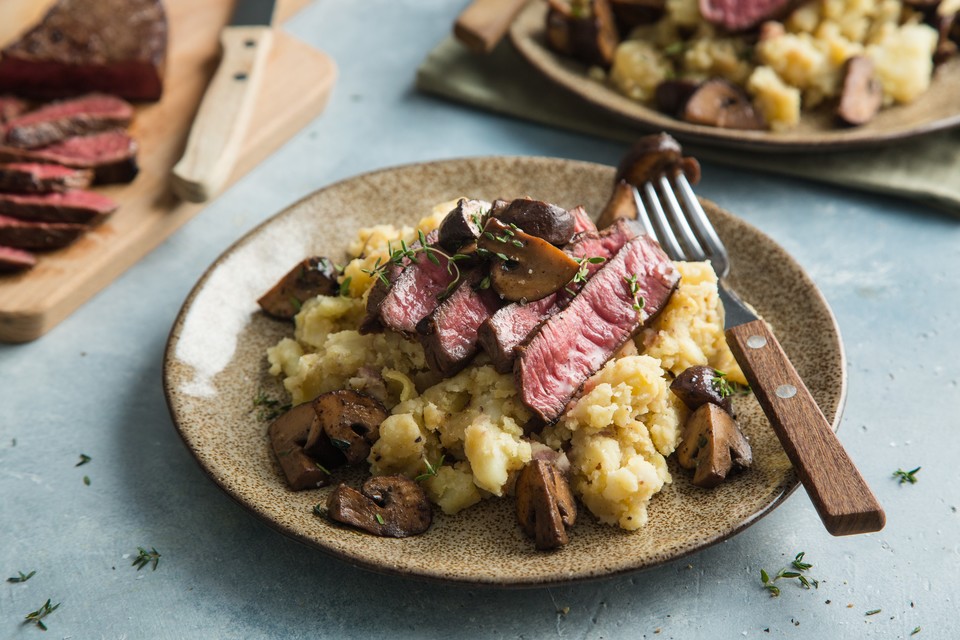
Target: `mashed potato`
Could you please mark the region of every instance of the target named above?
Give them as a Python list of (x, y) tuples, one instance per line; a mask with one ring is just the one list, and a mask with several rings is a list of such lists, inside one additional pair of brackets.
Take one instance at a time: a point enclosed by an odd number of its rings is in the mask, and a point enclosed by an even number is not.
[(665, 460), (677, 446), (686, 409), (668, 389), (671, 376), (692, 365), (709, 364), (723, 370), (731, 380), (744, 380), (723, 338), (723, 314), (717, 293), (717, 279), (708, 263), (677, 263), (683, 280), (657, 321), (586, 382), (582, 395), (559, 421), (536, 436), (525, 437), (523, 427), (532, 415), (519, 399), (513, 374), (498, 374), (482, 354), (467, 368), (451, 378), (439, 379), (428, 370), (421, 345), (391, 332), (362, 336), (357, 330), (373, 278), (367, 272), (402, 239), (411, 243), (418, 230), (429, 233), (456, 203), (441, 203), (413, 229), (382, 225), (361, 230), (349, 247), (350, 257), (340, 281), (350, 280), (339, 297), (320, 296), (305, 303), (295, 319), (295, 334), (267, 350), (271, 374), (281, 377), (295, 404), (306, 402), (327, 391), (350, 387), (378, 397), (392, 413), (383, 423), (368, 460), (373, 475), (400, 474), (420, 479), (430, 499), (450, 515), (487, 499), (511, 494), (519, 470), (532, 458), (534, 450), (545, 446), (565, 451), (571, 465), (571, 489), (600, 521), (634, 531), (646, 524), (649, 501), (671, 480)]
[(811, 108), (840, 95), (845, 62), (854, 55), (866, 55), (874, 62), (886, 105), (911, 102), (928, 89), (933, 71), (932, 55), (937, 43), (937, 30), (920, 22), (920, 15), (897, 0), (807, 0), (781, 22), (767, 22), (755, 47), (744, 37), (725, 36), (700, 17), (697, 0), (667, 0), (664, 17), (652, 25), (640, 26), (618, 47), (609, 75), (610, 83), (622, 93), (639, 101), (651, 103), (657, 83), (663, 78), (687, 78), (698, 81), (719, 76), (745, 88), (772, 130), (787, 130), (799, 123), (802, 108)]

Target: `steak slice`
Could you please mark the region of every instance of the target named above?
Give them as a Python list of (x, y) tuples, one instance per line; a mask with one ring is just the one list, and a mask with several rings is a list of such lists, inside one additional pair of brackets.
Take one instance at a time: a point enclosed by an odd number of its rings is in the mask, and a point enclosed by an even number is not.
[(583, 206), (578, 206), (568, 211), (574, 217), (574, 234), (577, 234), (587, 232), (596, 232), (597, 228), (595, 223), (589, 216)]
[(53, 103), (9, 121), (4, 127), (6, 145), (31, 149), (45, 146), (72, 137), (128, 126), (133, 117), (133, 108), (128, 102), (113, 96), (98, 94), (91, 94), (85, 96)]
[[(380, 318), (381, 307), (394, 282), (396, 282), (403, 270), (410, 262), (408, 258), (403, 258), (400, 264), (389, 263), (382, 271), (384, 278), (377, 278), (368, 295), (366, 309), (366, 315), (359, 326), (359, 334), (381, 333), (385, 328)], [(424, 237), (429, 245), (437, 242), (439, 237), (439, 231), (435, 230)], [(408, 247), (412, 250), (419, 249), (422, 245), (418, 239)]]
[(28, 110), (28, 106), (26, 102), (16, 96), (2, 95), (0, 98), (0, 125), (19, 116)]
[[(518, 349), (542, 322), (562, 309), (573, 298), (567, 291), (562, 290), (529, 304), (512, 303), (501, 308), (489, 319), (482, 324), (479, 330), (479, 343), (489, 356), (496, 369), (502, 373), (511, 372)], [(620, 221), (601, 232), (594, 231), (578, 234), (564, 250), (577, 258), (601, 257), (609, 261), (626, 243), (638, 234), (627, 222)], [(601, 268), (603, 263), (593, 264), (588, 262), (585, 266), (588, 278)], [(579, 285), (571, 284), (574, 292)]]
[(31, 150), (0, 146), (0, 162), (34, 162), (58, 164), (79, 169), (92, 169), (94, 173), (94, 181), (101, 184), (130, 182), (138, 174), (138, 167), (136, 162), (137, 142), (124, 131), (118, 129), (86, 136), (73, 137), (43, 148)]
[(795, 0), (699, 0), (699, 10), (705, 20), (728, 31), (734, 32), (743, 31), (756, 26), (765, 21), (782, 17), (796, 4)]
[[(566, 308), (548, 319), (520, 352), (515, 365), (515, 377), (522, 401), (541, 419), (548, 423), (557, 420), (586, 380), (603, 366), (628, 340), (660, 311), (679, 282), (679, 273), (658, 244), (643, 234), (631, 240), (589, 280)], [(638, 312), (633, 306), (642, 298), (643, 308)], [(633, 291), (628, 278), (635, 278), (637, 290)]]
[(94, 91), (105, 92), (133, 100), (155, 100), (160, 97), (167, 44), (167, 19), (160, 0), (58, 0), (39, 24), (4, 49), (0, 58), (0, 90), (47, 98), (77, 95)]
[(432, 370), (446, 377), (450, 377), (464, 368), (478, 351), (478, 329), (502, 303), (491, 288), (480, 290), (475, 289), (484, 275), (478, 271), (474, 271), (461, 281), (452, 294), (440, 303), (432, 314), (418, 323), (417, 329), (427, 362)]
[(90, 186), (93, 178), (93, 171), (86, 169), (75, 169), (54, 164), (32, 163), (11, 163), (0, 166), (0, 191), (10, 191), (24, 193), (38, 193), (61, 192), (73, 189), (84, 189)]
[(71, 190), (61, 193), (33, 194), (20, 194), (0, 193), (0, 214), (33, 222), (73, 223), (92, 224), (100, 222), (117, 208), (117, 204), (111, 199), (95, 192), (79, 190)]
[(0, 272), (14, 272), (23, 271), (32, 268), (37, 262), (36, 256), (29, 252), (16, 248), (5, 246), (0, 246)]
[(58, 249), (69, 245), (86, 232), (90, 228), (85, 224), (67, 223), (32, 222), (0, 215), (0, 245), (20, 249), (26, 249), (38, 251)]

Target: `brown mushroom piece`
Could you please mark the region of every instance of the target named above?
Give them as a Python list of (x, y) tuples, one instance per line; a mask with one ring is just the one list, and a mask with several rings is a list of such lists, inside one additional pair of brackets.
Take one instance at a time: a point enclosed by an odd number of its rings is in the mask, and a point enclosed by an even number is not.
[(564, 209), (549, 203), (528, 198), (520, 198), (512, 201), (509, 206), (497, 213), (495, 217), (507, 225), (515, 225), (526, 233), (540, 238), (556, 246), (563, 246), (567, 244), (574, 234), (575, 222), (574, 216)]
[(703, 82), (687, 101), (680, 118), (691, 123), (724, 128), (746, 130), (762, 130), (766, 128), (765, 120), (754, 108), (749, 97), (743, 89), (723, 79), (715, 78)]
[(671, 391), (680, 398), (691, 411), (695, 411), (704, 404), (711, 403), (716, 405), (733, 415), (729, 384), (724, 380), (724, 376), (709, 366), (694, 366), (688, 368), (679, 374), (673, 381), (670, 386)]
[(655, 22), (663, 16), (666, 4), (665, 0), (609, 0), (610, 6), (621, 34), (627, 34), (640, 24), (650, 24)]
[(837, 116), (847, 124), (856, 126), (864, 124), (873, 118), (882, 106), (883, 96), (883, 89), (875, 73), (874, 65), (871, 59), (865, 56), (852, 56), (846, 63), (841, 95), (837, 110)]
[[(379, 426), (389, 415), (381, 403), (371, 396), (352, 390), (338, 390), (322, 394), (314, 400), (313, 407), (316, 418), (311, 425), (304, 448), (307, 453), (316, 457), (322, 462), (330, 462), (334, 464), (337, 457), (349, 464), (356, 464), (366, 460), (370, 453), (371, 447), (379, 438)], [(340, 455), (330, 454), (335, 449)]]
[(266, 293), (258, 299), (258, 305), (268, 314), (279, 319), (292, 319), (299, 311), (302, 303), (318, 295), (336, 295), (339, 291), (336, 268), (331, 261), (323, 257), (312, 257), (303, 261), (286, 274)]
[(464, 245), (475, 241), (481, 232), (485, 216), (491, 208), (491, 203), (479, 200), (470, 200), (461, 198), (454, 209), (445, 216), (438, 229), (438, 243), (445, 250), (452, 253), (457, 251)]
[(630, 220), (637, 220), (639, 213), (634, 195), (634, 187), (621, 179), (616, 185), (596, 224), (598, 229), (605, 229), (621, 219)]
[(958, 12), (942, 15), (938, 14), (934, 16), (933, 25), (938, 30), (938, 42), (933, 57), (934, 63), (938, 65), (943, 63), (958, 53), (958, 44), (953, 39), (960, 40), (960, 21), (957, 20)]
[(688, 100), (697, 90), (699, 83), (686, 79), (674, 79), (660, 82), (655, 89), (654, 99), (658, 110), (678, 118), (682, 113)]
[(570, 56), (587, 64), (608, 67), (612, 64), (615, 51), (620, 39), (613, 13), (608, 0), (548, 0), (549, 9), (547, 14), (546, 25), (547, 44), (553, 51)]
[(540, 238), (512, 228), (492, 217), (487, 223), (478, 241), (478, 250), (493, 256), (490, 266), (490, 281), (494, 291), (506, 300), (531, 302), (543, 298), (567, 285), (579, 270), (580, 266), (571, 256)]
[(631, 185), (641, 186), (646, 182), (656, 179), (662, 175), (683, 172), (692, 184), (696, 184), (700, 177), (700, 168), (697, 159), (683, 157), (681, 146), (673, 137), (665, 133), (643, 136), (635, 142), (619, 162), (615, 179), (616, 183), (624, 181)]
[(272, 448), (291, 489), (300, 490), (325, 486), (329, 483), (330, 477), (326, 469), (322, 468), (311, 458), (304, 453), (303, 447), (315, 415), (311, 403), (305, 403), (296, 406), (286, 412), (271, 423), (268, 433)]
[(692, 484), (704, 488), (713, 488), (727, 478), (730, 473), (749, 467), (752, 462), (752, 452), (749, 443), (742, 433), (733, 417), (715, 404), (708, 403), (703, 405), (690, 415), (684, 426), (681, 443), (677, 450), (677, 459), (681, 466), (688, 469), (695, 469)]
[(429, 528), (432, 522), (432, 509), (425, 493), (417, 483), (401, 475), (374, 476), (366, 480), (359, 491), (342, 484), (335, 488), (328, 498), (327, 506), (329, 517), (338, 522), (352, 526), (378, 536), (401, 538), (421, 534)]
[(516, 484), (516, 501), (518, 522), (526, 535), (535, 540), (536, 549), (551, 550), (566, 544), (569, 540), (566, 529), (574, 525), (577, 513), (576, 503), (566, 480), (555, 464), (544, 460), (534, 459), (527, 463), (521, 471)]

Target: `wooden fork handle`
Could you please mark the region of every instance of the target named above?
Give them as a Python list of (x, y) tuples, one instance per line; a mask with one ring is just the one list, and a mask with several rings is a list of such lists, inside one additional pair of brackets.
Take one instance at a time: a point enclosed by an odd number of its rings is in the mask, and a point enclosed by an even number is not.
[(456, 38), (474, 52), (486, 54), (491, 52), (503, 37), (512, 22), (522, 7), (526, 4), (527, 0), (474, 0), (460, 15), (454, 24), (454, 34)]
[(879, 531), (886, 524), (884, 511), (838, 439), (821, 411), (773, 334), (761, 319), (730, 328), (726, 332), (727, 340), (734, 354), (827, 530), (836, 536)]

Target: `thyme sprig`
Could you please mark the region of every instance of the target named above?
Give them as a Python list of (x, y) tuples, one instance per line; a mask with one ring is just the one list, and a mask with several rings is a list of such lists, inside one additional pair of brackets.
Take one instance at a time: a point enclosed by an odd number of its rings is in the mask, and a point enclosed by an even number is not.
[(442, 455), (434, 466), (428, 459), (424, 458), (424, 462), (427, 470), (422, 474), (415, 477), (415, 482), (420, 482), (429, 478), (435, 477), (442, 466), (445, 459), (445, 455)]
[(805, 552), (799, 552), (791, 563), (790, 567), (781, 569), (772, 579), (764, 569), (759, 570), (763, 588), (767, 590), (772, 597), (778, 597), (781, 592), (779, 587), (774, 584), (778, 579), (797, 579), (800, 584), (807, 589), (819, 587), (819, 581), (808, 577), (802, 574), (814, 565), (803, 561)]
[(901, 485), (905, 483), (915, 484), (918, 480), (915, 474), (921, 470), (921, 466), (909, 471), (906, 471), (899, 469), (892, 474), (894, 478), (898, 479)]
[(293, 407), (291, 403), (283, 403), (279, 400), (269, 397), (264, 390), (260, 389), (257, 393), (253, 400), (253, 404), (254, 408), (258, 408), (257, 416), (260, 421), (272, 421)]
[(574, 257), (573, 260), (579, 264), (579, 269), (565, 288), (565, 291), (572, 296), (576, 295), (577, 291), (570, 287), (577, 285), (582, 285), (586, 283), (589, 278), (590, 272), (589, 265), (596, 264), (600, 264), (606, 261), (606, 258), (598, 256), (580, 258)]
[(149, 551), (142, 547), (138, 547), (138, 554), (131, 564), (136, 567), (138, 571), (152, 562), (153, 566), (153, 570), (156, 571), (161, 555), (155, 548), (151, 547), (151, 550)]
[(745, 395), (750, 393), (751, 389), (749, 385), (745, 385), (726, 379), (726, 373), (718, 370), (714, 370), (715, 375), (711, 381), (711, 385), (716, 392), (723, 398), (735, 395)]
[(437, 247), (429, 245), (423, 231), (418, 228), (418, 245), (413, 247), (408, 246), (404, 240), (400, 239), (400, 248), (395, 250), (392, 242), (388, 242), (388, 257), (384, 263), (382, 257), (377, 258), (372, 269), (361, 269), (361, 271), (377, 279), (386, 286), (390, 287), (391, 283), (387, 275), (387, 270), (392, 266), (404, 267), (405, 261), (412, 262), (419, 253), (423, 253), (430, 262), (437, 266), (441, 266), (441, 257), (445, 259), (447, 272), (454, 278), (445, 289), (437, 296), (437, 300), (443, 300), (451, 294), (461, 279), (461, 272), (456, 262), (470, 258), (465, 254), (457, 253), (450, 255)]
[(43, 619), (58, 608), (60, 603), (51, 606), (51, 600), (49, 598), (41, 607), (25, 616), (24, 624), (34, 623), (42, 630), (46, 631), (47, 627), (43, 621)]
[(75, 463), (75, 467), (78, 467), (88, 463), (93, 459), (91, 457), (85, 454), (81, 453), (80, 456), (79, 462)]
[(633, 306), (634, 310), (638, 312), (642, 311), (645, 306), (645, 301), (644, 297), (639, 295), (640, 286), (638, 274), (633, 274), (630, 276), (625, 276), (624, 279), (630, 289), (630, 293), (633, 298), (634, 303)]
[(22, 583), (28, 580), (36, 574), (36, 570), (34, 570), (29, 573), (25, 575), (22, 571), (18, 571), (18, 576), (9, 577), (6, 581), (9, 583)]

